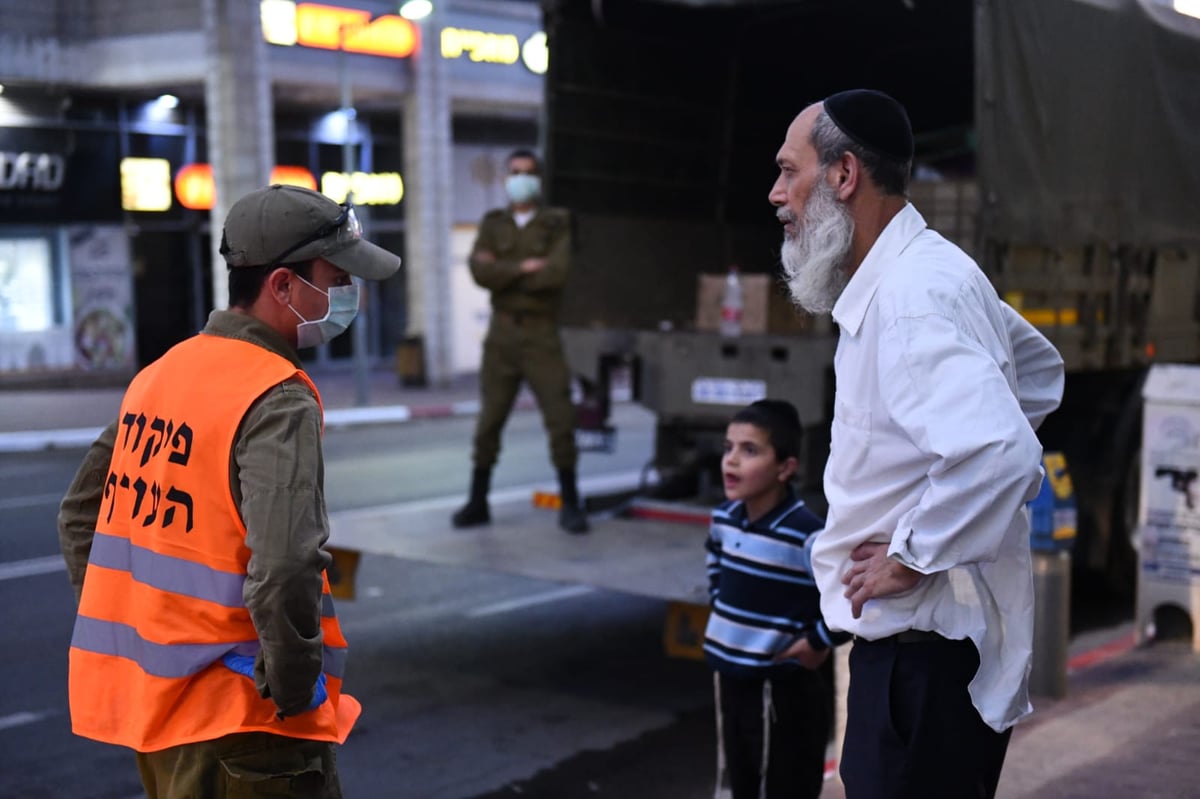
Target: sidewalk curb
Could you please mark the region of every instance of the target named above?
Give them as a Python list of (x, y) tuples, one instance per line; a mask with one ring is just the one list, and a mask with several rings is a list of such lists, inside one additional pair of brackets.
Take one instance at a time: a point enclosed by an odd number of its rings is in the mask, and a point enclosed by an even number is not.
[[(327, 430), (367, 425), (405, 423), (417, 420), (476, 415), (480, 409), (479, 400), (465, 400), (451, 403), (415, 406), (405, 405), (327, 409), (325, 413), (325, 426)], [(32, 452), (53, 449), (87, 448), (103, 431), (103, 426), (22, 431), (0, 432), (0, 453)], [(514, 406), (514, 410), (529, 410), (537, 407), (534, 401), (520, 398)]]
[(1129, 623), (1125, 623), (1113, 628), (1114, 632), (1120, 629), (1121, 633), (1106, 641), (1102, 641), (1070, 654), (1067, 663), (1067, 669), (1068, 677), (1127, 653), (1136, 648), (1138, 644), (1136, 634)]

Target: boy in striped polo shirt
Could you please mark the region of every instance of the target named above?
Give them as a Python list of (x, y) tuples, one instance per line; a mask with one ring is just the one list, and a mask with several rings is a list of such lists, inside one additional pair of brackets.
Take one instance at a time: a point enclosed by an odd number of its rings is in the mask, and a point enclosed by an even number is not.
[(806, 508), (791, 486), (797, 469), (802, 428), (796, 408), (786, 401), (763, 399), (736, 412), (727, 428), (722, 468), (726, 500), (714, 510), (706, 548), (711, 607), (705, 642), (706, 660), (714, 671), (718, 740), (718, 783), (731, 789), (734, 799), (817, 799), (822, 789), (826, 746), (832, 725), (833, 693), (828, 657), (831, 647), (849, 638), (829, 631), (821, 617), (818, 592), (809, 569), (810, 540), (823, 526), (823, 521)]

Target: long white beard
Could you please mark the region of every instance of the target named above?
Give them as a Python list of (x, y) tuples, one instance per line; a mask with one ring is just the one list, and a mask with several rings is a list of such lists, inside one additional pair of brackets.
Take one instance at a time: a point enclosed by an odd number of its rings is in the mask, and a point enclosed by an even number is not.
[(799, 223), (788, 209), (782, 208), (776, 213), (781, 221), (793, 224), (794, 234), (785, 237), (781, 253), (781, 259), (791, 298), (796, 305), (813, 314), (830, 312), (849, 280), (847, 268), (854, 229), (854, 223), (845, 206), (836, 200), (836, 191), (822, 179), (818, 178), (804, 208), (804, 219)]

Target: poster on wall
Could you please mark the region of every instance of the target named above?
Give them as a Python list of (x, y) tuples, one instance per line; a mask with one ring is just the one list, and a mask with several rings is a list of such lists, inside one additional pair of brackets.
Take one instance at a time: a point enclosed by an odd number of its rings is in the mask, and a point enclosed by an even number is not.
[(88, 371), (132, 371), (135, 363), (132, 278), (129, 243), (125, 230), (119, 226), (81, 225), (67, 228), (73, 307), (75, 361), (79, 368)]

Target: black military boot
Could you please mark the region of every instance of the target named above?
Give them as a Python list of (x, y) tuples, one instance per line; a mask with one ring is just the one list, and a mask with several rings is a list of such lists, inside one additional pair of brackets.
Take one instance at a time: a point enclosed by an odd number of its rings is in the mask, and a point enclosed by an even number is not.
[(475, 468), (472, 473), (470, 493), (467, 503), (452, 515), (452, 523), (457, 529), (490, 523), (490, 510), (487, 498), (490, 485), (491, 470), (487, 468)]
[(559, 520), (559, 527), (567, 532), (575, 534), (587, 533), (590, 529), (586, 514), (580, 503), (576, 481), (576, 475), (574, 469), (560, 469), (558, 473), (560, 487), (561, 505)]

